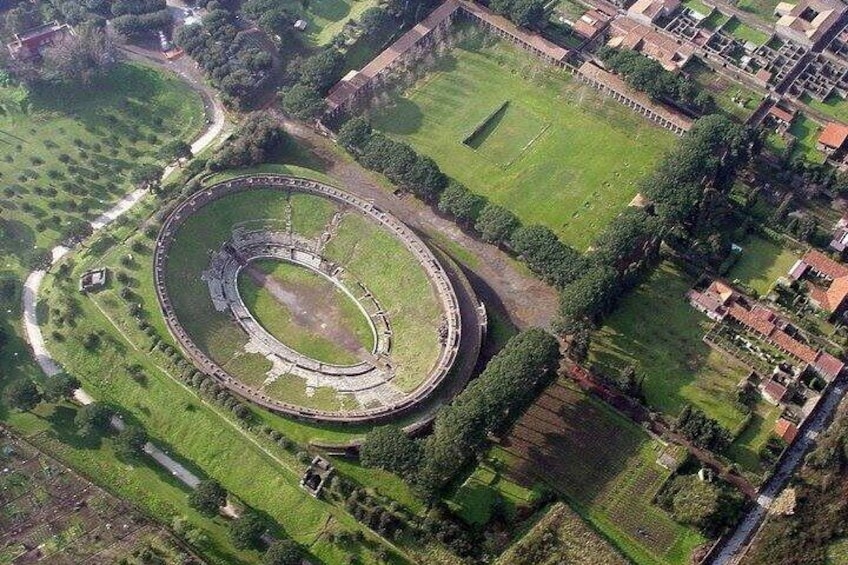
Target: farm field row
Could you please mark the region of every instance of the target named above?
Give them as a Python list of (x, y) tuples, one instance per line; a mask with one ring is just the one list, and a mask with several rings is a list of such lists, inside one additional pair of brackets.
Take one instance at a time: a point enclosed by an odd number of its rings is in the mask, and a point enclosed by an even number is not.
[(693, 549), (704, 541), (698, 532), (675, 522), (670, 515), (653, 503), (653, 499), (670, 475), (670, 471), (658, 465), (657, 460), (667, 448), (649, 437), (644, 431), (603, 403), (574, 388), (572, 384), (563, 378), (547, 389), (518, 421), (501, 446), (493, 449), (492, 456), (503, 461), (508, 467), (507, 475), (524, 486), (544, 483), (562, 495), (576, 511), (628, 558), (639, 564), (669, 564), (686, 563)]
[[(525, 224), (546, 224), (568, 243), (583, 250), (637, 193), (636, 183), (652, 168), (664, 151), (671, 147), (676, 137), (559, 70), (548, 67), (516, 47), (468, 29), (459, 44), (438, 59), (424, 77), (371, 115), (374, 127), (432, 157), (448, 175), (466, 184), (470, 189), (513, 211)], [(471, 134), (480, 129), (487, 129), (487, 119), (498, 120), (475, 149), (468, 141)]]

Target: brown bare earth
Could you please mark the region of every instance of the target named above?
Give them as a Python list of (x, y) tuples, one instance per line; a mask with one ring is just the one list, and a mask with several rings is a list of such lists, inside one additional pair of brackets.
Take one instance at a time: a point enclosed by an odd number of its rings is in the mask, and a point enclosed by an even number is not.
[(293, 281), (288, 281), (285, 286), (279, 281), (252, 264), (247, 264), (242, 271), (257, 285), (265, 289), (280, 305), (291, 313), (293, 322), (296, 326), (330, 341), (365, 361), (371, 354), (344, 322), (344, 316), (336, 300), (327, 300), (327, 292), (336, 292), (331, 283), (316, 285), (303, 284)]

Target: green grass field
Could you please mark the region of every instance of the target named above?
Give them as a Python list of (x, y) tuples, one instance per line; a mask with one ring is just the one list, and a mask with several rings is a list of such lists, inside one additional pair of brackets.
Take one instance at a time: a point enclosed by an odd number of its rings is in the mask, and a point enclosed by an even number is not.
[[(434, 158), (446, 173), (467, 185), (471, 189), (512, 210), (525, 224), (540, 223), (553, 228), (567, 243), (583, 249), (636, 194), (636, 181), (649, 172), (662, 154), (677, 140), (675, 136), (628, 110), (624, 106), (571, 79), (564, 71), (549, 68), (512, 45), (472, 36), (438, 60), (432, 71), (385, 107), (371, 113), (374, 126), (395, 138), (409, 142), (419, 151)], [(478, 150), (462, 142), (496, 109), (508, 101), (508, 108), (502, 120)]]
[(828, 97), (822, 102), (805, 95), (801, 98), (804, 102), (814, 109), (828, 116), (837, 121), (844, 123), (848, 123), (848, 101), (835, 94)]
[(745, 24), (733, 16), (724, 26), (722, 29), (743, 43), (750, 42), (758, 46), (765, 43), (769, 39), (768, 35)]
[(733, 431), (743, 420), (744, 414), (736, 407), (734, 394), (736, 385), (746, 374), (746, 370), (709, 347), (702, 339), (710, 324), (709, 320), (690, 306), (685, 298), (685, 294), (695, 282), (671, 265), (665, 262), (649, 279), (624, 299), (594, 338), (590, 361), (600, 370), (613, 377), (618, 377), (621, 370), (630, 365), (634, 365), (639, 376), (644, 378), (644, 392), (648, 403), (674, 418), (688, 402), (696, 406)]
[(156, 147), (173, 138), (189, 140), (204, 125), (204, 112), (200, 97), (176, 78), (142, 66), (123, 63), (97, 83), (87, 88), (74, 86), (54, 86), (30, 92), (18, 86), (0, 87), (0, 177), (3, 187), (0, 220), (0, 276), (21, 274), (44, 252), (64, 237), (74, 220), (91, 220), (133, 188), (128, 181), (129, 172), (140, 162), (155, 161)]
[[(285, 193), (269, 190), (254, 190), (222, 198), (206, 206), (182, 225), (170, 253), (167, 281), (176, 312), (194, 341), (229, 372), (251, 386), (261, 387), (271, 363), (259, 354), (245, 353), (242, 349), (248, 337), (224, 314), (214, 310), (206, 285), (198, 276), (208, 264), (207, 250), (216, 249), (230, 236), (233, 224), (267, 218), (281, 225), (286, 213), (287, 199)], [(398, 374), (394, 382), (404, 390), (413, 390), (426, 375), (438, 355), (438, 329), (440, 310), (426, 275), (418, 266), (414, 257), (390, 234), (360, 216), (349, 214), (342, 219), (335, 236), (326, 246), (325, 256), (343, 265), (353, 278), (369, 288), (388, 314), (394, 335), (392, 354)], [(307, 395), (304, 380), (285, 376), (269, 386), (267, 392), (280, 398), (301, 401), (316, 408), (335, 409), (350, 407), (351, 399), (340, 395), (329, 389), (321, 389), (314, 395)], [(292, 201), (292, 224), (313, 237), (323, 231), (336, 209), (329, 200), (302, 194)], [(325, 342), (319, 343), (310, 336), (301, 335), (297, 343), (288, 344), (326, 355), (337, 355), (340, 349)], [(251, 294), (262, 313), (266, 327), (274, 323), (265, 315), (270, 297)], [(284, 320), (280, 319), (275, 329), (283, 332)]]
[(349, 20), (358, 20), (363, 11), (378, 4), (377, 0), (311, 0), (307, 2), (299, 2), (295, 0), (284, 0), (279, 3), (293, 12), (297, 17), (306, 20), (309, 26), (303, 33), (308, 42), (315, 46), (321, 46), (329, 43), (336, 34), (340, 33)]
[(572, 563), (584, 565), (623, 565), (628, 562), (600, 535), (584, 523), (580, 516), (563, 503), (555, 503), (538, 523), (496, 561), (497, 565), (533, 565), (561, 563)]
[(699, 0), (684, 0), (683, 5), (705, 17), (709, 16), (712, 10), (712, 9)]
[(392, 235), (359, 215), (349, 214), (343, 217), (334, 238), (330, 240), (325, 249), (326, 256), (344, 266), (347, 272), (368, 287), (388, 315), (393, 334), (391, 355), (397, 376), (392, 382), (404, 391), (411, 391), (420, 384), (435, 363), (439, 353), (438, 329), (441, 318), (441, 310), (429, 280), (413, 255)]
[(807, 160), (817, 163), (823, 163), (826, 156), (815, 147), (822, 128), (819, 124), (803, 114), (799, 114), (793, 122), (789, 131), (797, 140), (793, 150), (793, 152), (802, 154)]
[(750, 236), (748, 240), (740, 244), (744, 251), (725, 277), (731, 281), (738, 280), (743, 284), (757, 291), (761, 295), (765, 295), (771, 288), (779, 277), (786, 276), (789, 270), (801, 255), (786, 247), (783, 247), (767, 239), (757, 236)]
[[(354, 364), (361, 360), (353, 353), (334, 341), (328, 336), (304, 327), (296, 322), (292, 312), (287, 306), (283, 305), (266, 289), (258, 285), (243, 273), (239, 278), (239, 290), (246, 304), (261, 325), (279, 340), (301, 353), (324, 362), (334, 364)], [(253, 263), (257, 268), (278, 283), (295, 293), (302, 292), (319, 294), (342, 314), (341, 324), (352, 334), (357, 337), (361, 347), (370, 351), (373, 346), (373, 338), (370, 326), (356, 304), (334, 284), (325, 278), (304, 268), (288, 263), (269, 260), (260, 260)]]
[[(625, 367), (633, 364), (639, 377), (644, 377), (643, 390), (649, 405), (663, 412), (670, 419), (675, 418), (687, 403), (696, 406), (738, 436), (732, 445), (730, 456), (747, 470), (757, 474), (761, 469), (755, 455), (769, 434), (778, 414), (763, 400), (755, 405), (752, 420), (743, 428), (747, 416), (736, 401), (736, 386), (750, 371), (737, 361), (709, 347), (702, 339), (712, 322), (689, 305), (684, 295), (696, 282), (668, 263), (663, 263), (651, 277), (624, 300), (593, 340), (590, 357), (594, 367), (616, 379)], [(759, 251), (753, 249), (750, 267), (742, 263), (742, 269), (753, 269), (758, 259), (762, 268), (767, 268), (768, 244), (762, 243)], [(749, 283), (760, 284), (758, 280), (751, 278)]]
[(633, 423), (602, 402), (575, 389), (573, 385), (562, 379), (547, 390), (518, 421), (503, 446), (494, 448), (491, 454), (508, 465), (510, 476), (521, 484), (528, 487), (542, 481), (562, 495), (576, 511), (628, 558), (641, 565), (688, 563), (692, 550), (704, 540), (696, 531), (678, 524), (664, 511), (653, 503), (653, 499), (671, 473), (655, 463), (664, 448)]

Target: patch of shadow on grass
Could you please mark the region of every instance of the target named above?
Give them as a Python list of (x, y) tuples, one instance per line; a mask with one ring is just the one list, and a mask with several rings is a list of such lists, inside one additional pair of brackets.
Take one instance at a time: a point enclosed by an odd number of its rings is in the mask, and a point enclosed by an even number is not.
[(309, 5), (309, 11), (316, 17), (335, 22), (339, 21), (349, 15), (351, 10), (350, 5), (342, 0), (314, 0)]
[(394, 106), (391, 110), (392, 114), (401, 118), (384, 123), (381, 128), (386, 133), (400, 135), (411, 135), (419, 131), (423, 123), (423, 113), (420, 107), (413, 101), (406, 98), (399, 98), (395, 101)]

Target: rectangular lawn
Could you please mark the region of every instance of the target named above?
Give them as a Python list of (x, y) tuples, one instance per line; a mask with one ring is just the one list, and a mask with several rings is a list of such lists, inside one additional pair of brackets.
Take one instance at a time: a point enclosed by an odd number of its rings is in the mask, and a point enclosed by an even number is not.
[[(372, 111), (373, 126), (393, 137), (410, 143), (419, 151), (435, 159), (443, 170), (476, 192), (513, 211), (526, 224), (542, 223), (557, 232), (565, 242), (583, 249), (635, 195), (637, 181), (648, 173), (666, 149), (675, 143), (676, 137), (594, 90), (575, 81), (564, 71), (550, 68), (512, 45), (477, 35), (463, 41), (436, 62), (431, 72), (384, 107)], [(475, 148), (465, 142), (479, 127), (487, 137)], [(495, 111), (507, 104), (501, 116)]]
[(647, 281), (625, 298), (603, 328), (594, 337), (591, 352), (591, 361), (598, 369), (612, 377), (618, 377), (621, 370), (630, 365), (635, 366), (637, 375), (644, 378), (644, 392), (649, 405), (656, 407), (672, 418), (676, 417), (686, 404), (693, 404), (731, 430), (736, 430), (745, 417), (735, 404), (735, 387), (747, 372), (744, 367), (709, 347), (702, 339), (710, 324), (709, 320), (690, 306), (684, 296), (695, 282), (669, 263), (663, 263)]
[(727, 274), (727, 278), (732, 281), (737, 280), (741, 283), (755, 290), (762, 295), (766, 294), (778, 278), (786, 275), (789, 270), (800, 256), (793, 250), (758, 236), (751, 236), (747, 241), (741, 244), (743, 250), (738, 260)]

